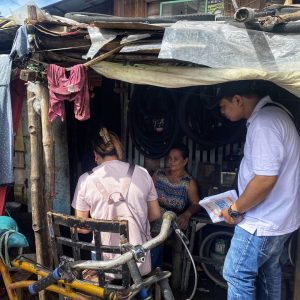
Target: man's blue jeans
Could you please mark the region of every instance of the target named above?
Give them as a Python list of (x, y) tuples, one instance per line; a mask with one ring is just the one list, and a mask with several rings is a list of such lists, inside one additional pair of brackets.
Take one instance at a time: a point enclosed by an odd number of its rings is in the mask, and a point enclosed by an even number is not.
[(258, 236), (251, 234), (240, 227), (236, 226), (233, 238), (232, 238), (230, 247), (225, 260), (223, 272), (223, 276), (228, 284), (228, 300), (252, 300), (256, 299), (265, 300), (280, 300), (281, 292), (281, 267), (279, 261), (284, 245), (291, 233), (278, 236)]

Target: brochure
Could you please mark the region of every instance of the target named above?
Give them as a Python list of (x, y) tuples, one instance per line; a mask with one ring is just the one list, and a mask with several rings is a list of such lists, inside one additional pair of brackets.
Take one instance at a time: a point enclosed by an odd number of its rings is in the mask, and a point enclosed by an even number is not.
[(199, 204), (206, 210), (210, 217), (213, 223), (224, 221), (224, 218), (219, 216), (222, 210), (227, 207), (230, 207), (238, 198), (237, 194), (235, 190), (231, 190), (218, 194), (206, 197), (204, 199), (200, 200)]

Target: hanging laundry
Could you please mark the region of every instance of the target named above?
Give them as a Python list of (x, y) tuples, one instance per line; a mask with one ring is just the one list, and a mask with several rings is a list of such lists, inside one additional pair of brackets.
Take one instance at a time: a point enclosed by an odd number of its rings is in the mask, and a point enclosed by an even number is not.
[(90, 118), (90, 111), (89, 100), (90, 102), (88, 87), (87, 72), (85, 66), (81, 64), (71, 67), (69, 76), (67, 76), (65, 68), (53, 64), (49, 64), (47, 70), (48, 85), (50, 98), (49, 101), (49, 119), (51, 122), (57, 118), (57, 117), (61, 117), (62, 122), (64, 119), (64, 105), (63, 100), (74, 101), (74, 110), (75, 118), (82, 121)]
[(11, 99), (12, 112), (13, 124), (13, 128), (14, 136), (16, 136), (17, 131), (18, 131), (20, 118), (22, 111), (23, 104), (25, 97), (26, 88), (25, 85), (25, 81), (24, 81), (19, 78), (20, 70), (18, 70), (16, 74), (17, 76), (16, 78), (12, 80), (10, 85)]
[(16, 33), (12, 48), (10, 54), (10, 58), (13, 59), (17, 57), (21, 59), (27, 60), (26, 59), (31, 51), (28, 39), (27, 28), (27, 26), (25, 25), (21, 25), (23, 26), (20, 26)]

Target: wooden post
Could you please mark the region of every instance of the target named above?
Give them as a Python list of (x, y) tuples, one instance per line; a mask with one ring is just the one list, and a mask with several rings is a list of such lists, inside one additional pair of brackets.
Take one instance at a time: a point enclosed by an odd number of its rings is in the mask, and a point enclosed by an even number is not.
[[(34, 233), (35, 238), (36, 254), (36, 259), (39, 264), (44, 265), (45, 261), (45, 257), (47, 246), (45, 235), (45, 231), (46, 217), (43, 213), (44, 206), (44, 202), (42, 197), (41, 188), (40, 164), (42, 161), (42, 157), (40, 156), (39, 137), (40, 137), (39, 132), (38, 124), (39, 120), (38, 116), (35, 112), (33, 106), (33, 102), (34, 94), (27, 90), (28, 119), (28, 130), (30, 138), (30, 167), (31, 189), (32, 222), (32, 226)], [(39, 300), (46, 300), (45, 293), (39, 293)]]
[[(55, 191), (55, 187), (54, 154), (54, 141), (53, 136), (52, 125), (49, 120), (48, 116), (49, 104), (49, 96), (48, 89), (41, 83), (36, 83), (38, 90), (38, 97), (40, 101), (41, 109), (42, 140), (44, 164), (43, 163), (44, 175), (44, 201), (43, 220), (46, 220), (46, 216), (47, 212), (52, 210), (53, 206), (53, 202)], [(46, 224), (45, 229), (45, 234), (47, 238), (47, 248), (45, 248), (46, 261), (44, 257), (44, 260), (45, 265), (51, 268), (53, 267), (53, 258), (51, 246), (51, 243), (48, 226)]]
[(39, 91), (40, 91), (39, 95), (41, 107), (41, 112), (42, 134), (42, 139), (44, 159), (44, 193), (45, 209), (45, 213), (52, 210), (53, 202), (55, 187), (54, 160), (54, 142), (52, 129), (52, 125), (49, 120), (48, 116), (49, 98), (48, 89), (43, 85), (39, 82)]

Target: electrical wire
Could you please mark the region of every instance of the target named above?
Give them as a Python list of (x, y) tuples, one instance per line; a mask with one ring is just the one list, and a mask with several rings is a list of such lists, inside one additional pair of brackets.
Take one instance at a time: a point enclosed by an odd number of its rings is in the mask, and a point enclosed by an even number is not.
[(181, 241), (185, 248), (191, 261), (194, 271), (194, 277), (195, 275), (194, 283), (194, 287), (192, 292), (189, 298), (185, 299), (188, 300), (192, 300), (195, 294), (197, 286), (198, 276), (195, 264), (192, 256), (182, 236), (184, 236), (186, 240), (187, 238), (182, 231), (178, 228), (177, 227), (174, 231)]

